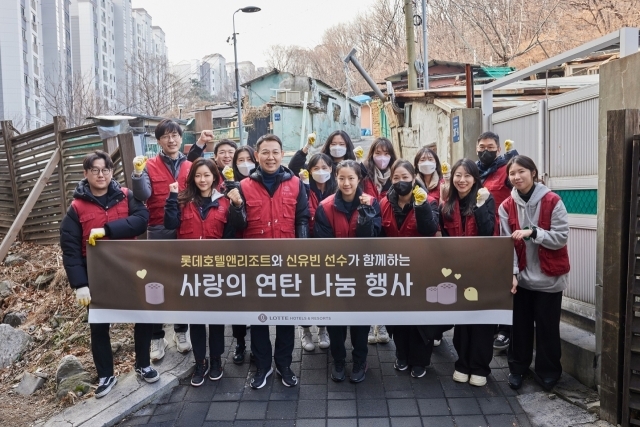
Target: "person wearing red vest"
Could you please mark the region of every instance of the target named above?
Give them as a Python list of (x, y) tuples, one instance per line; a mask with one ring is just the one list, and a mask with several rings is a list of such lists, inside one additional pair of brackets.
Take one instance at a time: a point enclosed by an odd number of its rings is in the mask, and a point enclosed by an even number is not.
[[(176, 239), (176, 230), (167, 230), (164, 226), (164, 214), (165, 202), (169, 195), (169, 185), (174, 182), (178, 182), (181, 191), (185, 188), (191, 164), (180, 150), (182, 143), (182, 130), (179, 124), (169, 119), (164, 119), (156, 126), (155, 136), (161, 149), (157, 156), (148, 160), (143, 156), (138, 156), (133, 160), (134, 168), (132, 179), (132, 190), (135, 198), (145, 203), (149, 211), (149, 222), (147, 233), (147, 239)], [(151, 360), (157, 361), (163, 358), (168, 344), (162, 324), (155, 324), (151, 345)], [(187, 338), (188, 325), (174, 325), (174, 338), (177, 350), (182, 353), (190, 352), (191, 346)]]
[(435, 200), (438, 205), (440, 203), (441, 195), (441, 186), (444, 182), (443, 175), (439, 158), (434, 151), (425, 146), (416, 153), (413, 166), (417, 174), (416, 180), (428, 189), (428, 195)]
[[(482, 186), (478, 169), (475, 163), (468, 159), (460, 159), (452, 168), (451, 172), (449, 196), (445, 202), (440, 205), (440, 221), (443, 237), (486, 236), (493, 236), (495, 231), (495, 203), (491, 194)], [(491, 372), (490, 363), (493, 357), (492, 339), (495, 325), (455, 325), (453, 343), (458, 355), (453, 376), (453, 380), (457, 382), (467, 382), (475, 386), (484, 386), (487, 382), (486, 378)]]
[[(485, 132), (478, 137), (477, 144), (477, 154), (479, 159), (476, 163), (480, 172), (480, 177), (483, 185), (491, 194), (495, 200), (496, 208), (496, 234), (499, 234), (499, 224), (498, 209), (504, 200), (510, 196), (512, 187), (506, 172), (506, 165), (510, 158), (518, 154), (517, 151), (508, 149), (504, 155), (500, 155), (501, 149), (499, 136), (492, 132)], [(497, 336), (495, 337), (493, 345), (495, 350), (503, 350), (507, 349), (510, 341), (511, 325), (497, 325)]]
[[(361, 166), (355, 160), (345, 160), (338, 164), (336, 170), (337, 175), (338, 191), (321, 202), (316, 212), (316, 218), (314, 228), (314, 237), (323, 238), (378, 237), (381, 233), (380, 205), (374, 197), (363, 192), (360, 187), (361, 175)], [(368, 368), (367, 361), (367, 334), (370, 326), (349, 326), (352, 346), (353, 367), (350, 376), (350, 381), (356, 383), (364, 380)], [(346, 377), (345, 371), (347, 326), (327, 326), (330, 337), (330, 349), (334, 362), (331, 374), (332, 380), (339, 382), (344, 381)]]
[[(91, 300), (86, 261), (86, 244), (95, 245), (96, 239), (134, 239), (146, 230), (148, 218), (148, 211), (142, 203), (134, 198), (132, 192), (122, 187), (112, 178), (113, 162), (107, 153), (98, 150), (87, 155), (83, 161), (84, 179), (79, 182), (73, 194), (73, 200), (61, 224), (60, 231), (60, 243), (63, 254), (63, 264), (71, 287), (75, 289), (76, 299), (80, 305), (89, 306)], [(118, 381), (114, 374), (113, 358), (109, 334), (110, 324), (90, 323), (92, 354), (100, 382), (95, 392), (96, 399), (105, 396)], [(151, 368), (149, 350), (152, 326), (148, 324), (136, 324), (134, 328), (135, 370), (145, 382), (154, 382), (160, 379), (158, 372)]]
[[(381, 203), (382, 229), (385, 237), (434, 237), (438, 229), (438, 205), (435, 199), (429, 196), (426, 190), (418, 180), (415, 169), (410, 162), (400, 159), (391, 167), (391, 174), (392, 186), (386, 196)], [(422, 378), (426, 373), (426, 367), (430, 364), (430, 360), (433, 349), (433, 338), (439, 328), (431, 326), (396, 325), (391, 329), (396, 347), (396, 360), (393, 367), (397, 370), (404, 371), (411, 367), (411, 375), (415, 378)]]
[[(313, 232), (315, 213), (320, 202), (335, 193), (337, 185), (331, 157), (322, 153), (317, 153), (312, 155), (307, 166), (310, 170), (301, 169), (300, 176), (304, 184), (308, 199), (310, 216), (309, 225), (310, 235), (313, 236)], [(315, 351), (315, 346), (310, 328), (310, 326), (303, 325), (301, 335), (301, 346), (306, 351)], [(330, 347), (330, 338), (327, 330), (325, 326), (318, 326), (318, 344), (321, 349), (325, 349)]]
[[(307, 197), (303, 182), (289, 170), (281, 165), (284, 154), (281, 139), (271, 133), (258, 138), (256, 150), (259, 165), (251, 175), (240, 182), (240, 193), (245, 202), (241, 208), (232, 208), (231, 215), (239, 215), (239, 219), (233, 218), (233, 224), (243, 222), (238, 227), (242, 229), (243, 239), (309, 238), (308, 224), (309, 212)], [(251, 329), (251, 350), (256, 359), (257, 370), (250, 383), (251, 388), (258, 389), (263, 388), (272, 372), (272, 350), (268, 325), (254, 325)], [(279, 325), (276, 328), (276, 342), (273, 356), (276, 366), (276, 371), (281, 377), (283, 384), (288, 387), (297, 386), (298, 380), (291, 368), (295, 337), (295, 326)]]
[[(390, 166), (394, 164), (397, 159), (393, 145), (389, 139), (383, 137), (379, 137), (374, 141), (370, 147), (366, 158), (361, 165), (362, 171), (364, 178), (361, 183), (364, 193), (372, 195), (380, 202), (383, 200), (387, 192), (391, 187), (390, 170)], [(374, 344), (378, 343), (385, 344), (390, 341), (390, 336), (385, 325), (372, 325), (369, 330), (368, 339), (368, 344)]]
[[(210, 239), (235, 238), (235, 229), (228, 219), (231, 200), (235, 207), (241, 207), (243, 202), (238, 189), (233, 189), (226, 194), (217, 190), (221, 179), (218, 169), (214, 161), (210, 159), (198, 158), (192, 165), (188, 176), (186, 189), (179, 191), (179, 186), (177, 182), (170, 184), (170, 194), (167, 200), (164, 215), (164, 227), (169, 230), (177, 230), (177, 239)], [(203, 384), (207, 373), (211, 381), (218, 381), (223, 375), (221, 356), (224, 351), (224, 325), (209, 325), (209, 341), (210, 361), (206, 358), (207, 338), (206, 326), (202, 324), (192, 325), (190, 327), (190, 335), (196, 365), (191, 380), (191, 385), (197, 387)]]
[(559, 329), (563, 291), (567, 288), (570, 266), (567, 245), (569, 234), (569, 224), (567, 211), (560, 197), (538, 181), (539, 174), (533, 159), (518, 154), (507, 163), (507, 172), (513, 187), (510, 197), (499, 208), (501, 235), (513, 237), (515, 252), (513, 272), (513, 324), (510, 344), (508, 349), (509, 375), (509, 386), (514, 389), (519, 389), (532, 361), (534, 344), (534, 329), (536, 354), (534, 378), (547, 390), (551, 390), (562, 374), (560, 333)]

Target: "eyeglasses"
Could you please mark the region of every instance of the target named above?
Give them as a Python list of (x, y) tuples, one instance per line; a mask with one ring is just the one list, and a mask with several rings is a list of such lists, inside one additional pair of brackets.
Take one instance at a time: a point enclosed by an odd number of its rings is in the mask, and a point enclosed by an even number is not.
[(91, 174), (96, 176), (100, 174), (101, 173), (105, 176), (109, 175), (111, 173), (111, 169), (105, 168), (103, 169), (94, 168), (90, 169)]
[(160, 140), (164, 142), (171, 140), (179, 140), (181, 136), (180, 135), (179, 133), (175, 132), (174, 133), (168, 134), (166, 134), (160, 137)]

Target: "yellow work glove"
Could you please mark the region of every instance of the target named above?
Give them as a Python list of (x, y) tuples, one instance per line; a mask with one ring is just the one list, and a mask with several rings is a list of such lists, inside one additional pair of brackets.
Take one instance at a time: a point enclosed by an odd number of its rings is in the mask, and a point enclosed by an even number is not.
[(85, 307), (89, 305), (91, 301), (91, 297), (88, 285), (84, 287), (76, 289), (75, 294), (76, 298), (76, 302), (80, 305)]
[(427, 192), (421, 187), (417, 185), (416, 185), (413, 190), (414, 202), (415, 206), (421, 206), (427, 199)]
[(479, 207), (483, 206), (490, 194), (488, 190), (487, 189), (483, 187), (484, 188), (479, 189), (477, 195), (477, 199), (476, 206)]
[(354, 149), (354, 153), (358, 162), (361, 162), (364, 155), (364, 150), (362, 147), (358, 147)]
[(145, 156), (137, 156), (133, 159), (134, 173), (137, 175), (141, 175), (144, 170), (145, 169), (148, 158)]
[(234, 181), (234, 172), (232, 168), (228, 166), (225, 166), (222, 172), (223, 175), (227, 181)]
[(299, 173), (299, 176), (303, 183), (308, 185), (309, 183), (309, 174), (308, 170), (304, 169), (301, 169)]
[(91, 230), (88, 240), (88, 242), (91, 246), (95, 246), (96, 242), (96, 239), (100, 239), (104, 237), (105, 237), (105, 229), (103, 228), (95, 228)]
[(442, 162), (441, 165), (441, 171), (445, 180), (445, 181), (449, 181), (450, 175), (450, 166), (448, 162)]
[(316, 139), (316, 133), (314, 132), (309, 134), (308, 135), (307, 140), (307, 144), (312, 147), (315, 145)]
[(513, 141), (511, 140), (505, 140), (505, 148), (506, 152), (508, 152), (512, 150), (513, 146)]

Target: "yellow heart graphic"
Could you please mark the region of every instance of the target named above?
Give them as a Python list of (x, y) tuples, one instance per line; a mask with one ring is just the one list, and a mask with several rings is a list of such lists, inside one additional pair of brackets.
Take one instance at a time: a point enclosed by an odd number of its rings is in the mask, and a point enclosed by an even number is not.
[(447, 268), (442, 268), (441, 271), (444, 277), (448, 277), (452, 272), (452, 270)]
[(456, 274), (453, 276), (457, 279), (460, 279), (461, 278), (461, 274)]
[(137, 270), (136, 274), (139, 278), (143, 279), (145, 278), (147, 274), (147, 269)]

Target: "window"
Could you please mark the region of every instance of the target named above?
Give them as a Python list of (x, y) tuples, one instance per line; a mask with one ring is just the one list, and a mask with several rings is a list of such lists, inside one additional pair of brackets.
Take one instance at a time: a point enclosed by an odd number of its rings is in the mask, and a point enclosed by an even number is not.
[(334, 103), (333, 106), (333, 120), (336, 122), (340, 122), (341, 110), (341, 109), (340, 105)]
[(24, 82), (27, 87), (29, 85), (28, 76), (27, 74), (24, 74)]
[(23, 19), (24, 20), (26, 21), (25, 9), (24, 6), (21, 6), (21, 15)]
[(26, 29), (23, 28), (22, 31), (22, 37), (24, 41), (27, 41), (26, 33)]

